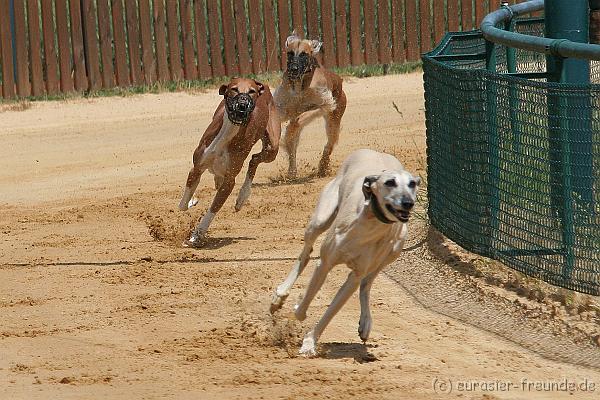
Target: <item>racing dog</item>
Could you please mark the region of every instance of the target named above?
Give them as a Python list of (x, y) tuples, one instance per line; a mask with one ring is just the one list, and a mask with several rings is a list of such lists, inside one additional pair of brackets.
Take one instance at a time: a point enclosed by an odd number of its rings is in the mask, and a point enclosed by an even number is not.
[(193, 155), (193, 167), (189, 173), (183, 195), (178, 208), (183, 211), (196, 204), (197, 200), (192, 197), (199, 183), (202, 174), (207, 168), (213, 175), (217, 192), (210, 207), (194, 229), (189, 239), (184, 242), (185, 247), (200, 247), (213, 219), (231, 193), (235, 184), (235, 180), (252, 148), (258, 141), (262, 139), (262, 150), (251, 158), (244, 183), (239, 193), (235, 206), (236, 211), (239, 211), (250, 194), (252, 182), (259, 164), (263, 162), (273, 162), (278, 152), (281, 129), (281, 125), (268, 86), (251, 79), (233, 78), (229, 83), (220, 87), (219, 92), (224, 98), (218, 106), (208, 127), (204, 133)]
[(297, 175), (296, 154), (302, 128), (318, 117), (323, 117), (325, 121), (327, 140), (319, 165), (318, 176), (325, 176), (329, 171), (329, 162), (332, 151), (338, 140), (341, 122), (346, 106), (346, 96), (342, 88), (342, 79), (337, 75), (321, 66), (315, 56), (320, 50), (323, 43), (317, 40), (309, 40), (303, 39), (294, 32), (286, 39), (287, 68), (283, 76), (282, 83), (274, 93), (274, 100), (281, 117), (281, 122), (290, 121), (284, 137), (284, 145), (289, 157), (288, 177), (293, 178)]
[(316, 356), (316, 343), (328, 324), (359, 286), (361, 312), (358, 331), (360, 337), (364, 342), (368, 339), (372, 325), (369, 303), (370, 290), (374, 280), (381, 270), (396, 259), (402, 250), (408, 230), (408, 222), (415, 202), (420, 179), (408, 173), (394, 156), (363, 149), (353, 152), (344, 162), (336, 177), (325, 186), (304, 235), (304, 247), (287, 278), (276, 290), (270, 308), (271, 314), (280, 309), (294, 283), (307, 265), (315, 241), (320, 234), (327, 232), (320, 249), (320, 263), (315, 270), (301, 302), (295, 306), (295, 317), (301, 321), (305, 319), (307, 310), (331, 269), (338, 264), (346, 264), (351, 272), (315, 328), (305, 335), (300, 353), (307, 356)]

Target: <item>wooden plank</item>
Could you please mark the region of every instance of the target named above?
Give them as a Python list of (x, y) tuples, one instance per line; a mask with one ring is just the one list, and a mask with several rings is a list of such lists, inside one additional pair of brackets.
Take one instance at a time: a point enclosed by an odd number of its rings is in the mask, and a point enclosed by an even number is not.
[[(1, 51), (2, 77), (3, 83), (2, 87), (3, 91), (2, 93), (4, 98), (14, 98), (16, 93), (15, 90), (14, 70), (12, 44), (12, 34), (10, 25), (7, 21), (7, 18), (3, 18), (0, 22), (0, 43)], [(6, 16), (10, 15), (10, 4), (9, 0), (0, 0), (0, 15)]]
[[(206, 24), (206, 9), (204, 1), (197, 0), (194, 4), (194, 23), (196, 34), (196, 48), (198, 60), (198, 76), (206, 79), (211, 77), (212, 73), (209, 61), (208, 44), (208, 39)], [(245, 20), (243, 22), (245, 25)]]
[(459, 30), (459, 13), (458, 0), (447, 0), (448, 30), (451, 32), (455, 32)]
[(374, 0), (363, 0), (364, 14), (364, 29), (365, 51), (365, 63), (369, 65), (377, 64), (378, 60), (377, 53), (377, 38), (375, 30), (375, 9)]
[(303, 9), (303, 2), (300, 0), (291, 0), (292, 14), (292, 21), (293, 29), (299, 36), (304, 36), (304, 32)]
[[(239, 67), (236, 59), (235, 36), (236, 21), (233, 17), (233, 0), (221, 0), (221, 13), (222, 19), (223, 41), (226, 75), (231, 76), (239, 74)], [(274, 22), (272, 22), (272, 28), (274, 31)], [(266, 2), (272, 0), (263, 0)]]
[(122, 0), (112, 0), (112, 14), (113, 24), (114, 44), (116, 67), (116, 77), (118, 86), (129, 86), (131, 81), (127, 62), (124, 17), (124, 10)]
[(168, 32), (169, 60), (171, 76), (171, 80), (176, 81), (183, 79), (183, 74), (181, 62), (179, 32), (178, 30), (179, 24), (177, 8), (177, 0), (166, 0), (167, 31)]
[(444, 1), (434, 1), (433, 15), (434, 31), (434, 39), (436, 46), (444, 36), (446, 31), (445, 20), (445, 6)]
[(348, 43), (347, 20), (347, 15), (346, 0), (336, 0), (335, 5), (335, 15), (336, 37), (336, 59), (338, 67), (344, 67), (350, 64), (349, 58)]
[(149, 0), (138, 0), (141, 44), (142, 52), (142, 67), (145, 84), (151, 84), (157, 81), (156, 63), (156, 59), (154, 56), (154, 47), (152, 33), (152, 17), (150, 13), (150, 5)]
[(166, 30), (166, 21), (164, 0), (153, 0), (153, 13), (154, 31), (156, 43), (157, 76), (159, 81), (165, 82), (170, 80), (170, 74), (168, 62), (167, 46), (165, 28)]
[(333, 11), (333, 0), (321, 0), (321, 25), (323, 44), (323, 58), (324, 66), (329, 68), (337, 65), (336, 58), (333, 23), (332, 15)]
[(181, 26), (183, 45), (183, 61), (185, 78), (189, 80), (197, 79), (197, 68), (195, 60), (195, 55), (193, 39), (192, 12), (192, 0), (180, 0), (179, 3), (180, 10)]
[(280, 62), (280, 66), (282, 70), (286, 68), (287, 64), (287, 53), (285, 50), (285, 43), (287, 38), (290, 34), (290, 17), (288, 5), (288, 0), (278, 0), (278, 6), (277, 13), (278, 11), (279, 29), (279, 46), (281, 57)]
[(390, 11), (389, 4), (388, 0), (378, 0), (378, 20), (379, 58), (379, 62), (385, 64), (390, 63), (391, 59), (390, 30)]
[(403, 8), (403, 0), (392, 0), (391, 6), (392, 10), (392, 58), (395, 63), (403, 63), (406, 59), (404, 40)]
[(75, 86), (76, 90), (81, 91), (88, 90), (89, 86), (87, 78), (83, 37), (80, 1), (69, 1), (71, 29), (71, 37), (73, 56), (73, 61), (75, 81)]
[(431, 27), (430, 18), (431, 16), (429, 0), (420, 0), (419, 12), (420, 30), (420, 49), (421, 53), (424, 53), (430, 51), (432, 47), (431, 38)]
[(417, 16), (416, 0), (406, 0), (405, 8), (406, 18), (406, 57), (407, 61), (417, 61), (419, 58), (419, 51), (420, 49), (418, 41), (417, 28), (418, 14)]
[(360, 0), (350, 0), (350, 6), (349, 10), (350, 14), (350, 24), (349, 28), (350, 34), (350, 44), (352, 65), (360, 65), (364, 63), (364, 54), (362, 50), (362, 46), (360, 33), (362, 32), (361, 23), (361, 5)]
[(461, 7), (461, 16), (462, 30), (464, 31), (473, 30), (473, 21), (472, 17), (473, 9), (472, 0), (462, 0)]
[(242, 75), (246, 75), (252, 73), (252, 67), (249, 54), (248, 31), (248, 25), (246, 21), (246, 17), (245, 0), (235, 0), (234, 9), (236, 24), (236, 43), (238, 51), (239, 65), (239, 70)]
[(479, 27), (483, 19), (487, 14), (486, 0), (475, 0), (475, 6), (476, 24), (476, 28), (480, 28)]
[(59, 93), (58, 63), (55, 39), (54, 15), (52, 3), (48, 1), (41, 1), (42, 17), (42, 28), (44, 44), (44, 62), (46, 73), (46, 89), (48, 94), (53, 95)]
[(135, 1), (125, 0), (126, 21), (127, 29), (128, 49), (130, 70), (131, 74), (131, 80), (134, 85), (142, 85), (144, 81), (141, 66), (140, 36), (139, 27), (139, 22), (137, 14), (137, 5)]
[(102, 86), (105, 88), (111, 88), (115, 86), (115, 78), (113, 62), (112, 36), (111, 31), (111, 20), (110, 15), (109, 0), (97, 0), (98, 20), (98, 29), (102, 67), (101, 75), (102, 77)]
[(277, 71), (280, 67), (279, 55), (281, 51), (278, 47), (275, 28), (275, 18), (272, 0), (263, 0), (264, 30), (266, 48), (266, 71)]
[(23, 1), (14, 1), (14, 6), (13, 10), (14, 14), (14, 31), (15, 35), (14, 39), (16, 58), (16, 83), (18, 96), (23, 97), (29, 96), (31, 92), (28, 55), (27, 36), (26, 29), (25, 4)]
[(71, 46), (68, 27), (69, 25), (67, 13), (67, 7), (66, 0), (56, 0), (55, 4), (57, 36), (58, 42), (61, 91), (63, 92), (70, 92), (74, 90), (71, 61)]
[(97, 33), (99, 29), (96, 24), (96, 11), (94, 3), (94, 0), (82, 0), (82, 17), (84, 41), (84, 50), (86, 67), (90, 90), (97, 90), (102, 87), (102, 80), (100, 72), (99, 49)]
[(306, 37), (312, 39), (320, 39), (321, 37), (319, 29), (318, 12), (318, 0), (305, 0), (306, 10), (306, 14), (307, 32)]
[(265, 71), (265, 63), (263, 53), (264, 44), (262, 34), (262, 27), (260, 13), (260, 8), (249, 6), (249, 17), (251, 37), (252, 63), (254, 73), (260, 73)]
[(41, 33), (39, 19), (39, 5), (37, 0), (27, 0), (28, 29), (29, 37), (29, 56), (31, 71), (31, 80), (32, 96), (39, 96), (44, 94), (43, 73), (42, 61), (41, 38)]
[[(225, 70), (223, 62), (221, 47), (221, 40), (219, 28), (220, 26), (218, 7), (217, 1), (212, 0), (208, 0), (207, 3), (208, 20), (210, 43), (211, 61), (212, 73), (213, 77), (221, 77), (225, 75)], [(257, 7), (250, 7), (256, 11)]]

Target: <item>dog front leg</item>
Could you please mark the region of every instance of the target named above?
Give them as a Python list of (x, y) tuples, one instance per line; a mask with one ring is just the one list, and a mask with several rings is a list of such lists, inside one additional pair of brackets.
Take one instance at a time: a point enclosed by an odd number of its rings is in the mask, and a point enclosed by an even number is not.
[(211, 205), (207, 212), (201, 219), (192, 233), (190, 237), (183, 245), (187, 247), (201, 247), (210, 226), (216, 214), (222, 207), (224, 203), (231, 193), (235, 184), (235, 179), (227, 176), (219, 188)]
[(322, 333), (332, 319), (357, 289), (361, 279), (352, 271), (348, 276), (346, 281), (339, 290), (323, 316), (319, 321), (313, 330), (308, 333), (303, 339), (303, 343), (299, 352), (303, 355), (311, 357), (316, 355), (316, 344)]
[(204, 170), (198, 167), (194, 166), (189, 173), (184, 191), (178, 207), (181, 211), (185, 211), (197, 204), (197, 199), (193, 198), (193, 196), (199, 184), (201, 176)]

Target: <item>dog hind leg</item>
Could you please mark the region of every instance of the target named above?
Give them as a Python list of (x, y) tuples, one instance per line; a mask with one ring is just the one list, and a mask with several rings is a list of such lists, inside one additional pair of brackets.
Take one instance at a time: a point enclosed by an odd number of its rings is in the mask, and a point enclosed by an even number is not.
[(270, 312), (273, 313), (281, 308), (286, 299), (289, 295), (289, 291), (303, 271), (308, 263), (313, 247), (314, 243), (318, 237), (330, 227), (337, 213), (338, 202), (338, 194), (339, 186), (336, 180), (331, 180), (325, 187), (322, 192), (316, 208), (305, 231), (304, 238), (304, 247), (285, 281), (278, 286), (273, 297), (270, 308)]
[(316, 344), (324, 329), (325, 329), (332, 319), (357, 289), (361, 280), (354, 272), (350, 272), (345, 282), (339, 290), (324, 314), (317, 324), (314, 329), (305, 335), (300, 351), (300, 354), (311, 357), (316, 355)]

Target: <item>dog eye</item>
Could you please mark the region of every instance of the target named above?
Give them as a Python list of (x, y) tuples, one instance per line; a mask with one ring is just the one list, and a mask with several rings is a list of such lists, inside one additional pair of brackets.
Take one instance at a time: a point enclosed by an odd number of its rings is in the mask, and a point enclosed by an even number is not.
[(384, 182), (384, 184), (385, 186), (390, 187), (396, 187), (397, 185), (396, 181), (394, 179), (390, 179)]
[(239, 93), (239, 90), (236, 88), (234, 87), (230, 89), (232, 92)]
[(256, 90), (252, 89), (251, 90), (250, 88), (249, 93), (252, 94), (256, 93)]
[(287, 53), (288, 58), (292, 58), (294, 57), (294, 53), (295, 52), (291, 51)]
[(411, 180), (408, 185), (408, 187), (412, 189), (416, 188), (416, 181), (412, 180)]

